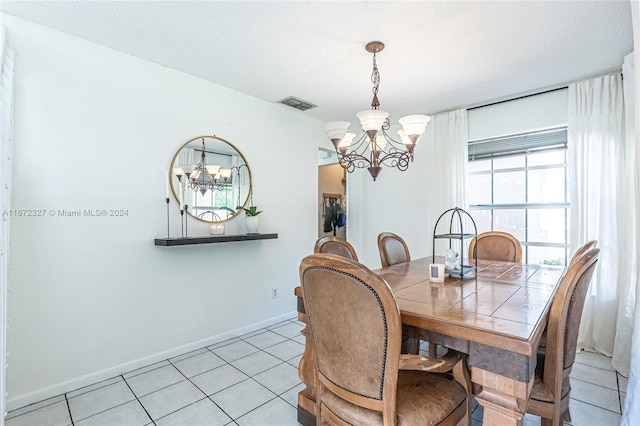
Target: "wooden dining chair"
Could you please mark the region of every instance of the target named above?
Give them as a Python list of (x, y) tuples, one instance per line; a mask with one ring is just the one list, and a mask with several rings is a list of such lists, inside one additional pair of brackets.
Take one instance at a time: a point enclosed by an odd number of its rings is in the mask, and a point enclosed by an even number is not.
[(352, 245), (343, 238), (331, 236), (324, 236), (317, 240), (314, 247), (314, 253), (325, 253), (334, 254), (358, 261), (358, 258), (355, 250)]
[[(387, 232), (378, 235), (378, 247), (381, 260), (382, 266), (386, 267), (405, 262), (409, 262), (411, 259), (409, 250), (405, 241), (399, 236), (393, 233)], [(410, 351), (419, 351), (420, 343), (419, 332), (408, 325), (405, 329), (405, 333), (407, 340), (404, 344), (409, 348), (414, 348)], [(430, 356), (436, 356), (437, 350), (437, 345), (429, 343), (429, 352)]]
[(386, 267), (411, 260), (410, 253), (407, 245), (401, 237), (393, 233), (385, 232), (378, 235), (377, 242), (382, 265), (382, 267)]
[(570, 375), (575, 358), (579, 325), (587, 292), (599, 255), (600, 249), (592, 247), (584, 252), (571, 263), (561, 278), (557, 292), (552, 301), (546, 332), (546, 349), (544, 353), (538, 352), (536, 374), (528, 405), (527, 412), (542, 417), (542, 426), (560, 425), (564, 419), (570, 420), (569, 406), (570, 386)]
[(504, 261), (511, 262), (521, 262), (522, 258), (522, 249), (520, 243), (517, 238), (507, 232), (494, 231), (479, 234), (477, 238), (473, 238), (470, 243), (469, 250), (469, 259), (475, 259), (477, 250), (477, 259)]
[(570, 264), (574, 262), (576, 260), (583, 254), (589, 250), (597, 245), (597, 240), (591, 240), (586, 243), (578, 249), (576, 251), (573, 255), (571, 261), (568, 263)]
[(300, 280), (304, 297), (304, 305), (315, 353), (317, 384), (316, 411), (316, 424), (343, 425), (443, 425), (470, 424), (470, 384), (465, 355), (451, 350), (442, 359), (400, 353), (402, 326), (398, 305), (387, 282), (360, 263), (333, 254), (314, 254), (303, 258), (300, 267)]
[[(569, 263), (570, 266), (572, 264), (586, 252), (597, 245), (597, 240), (591, 240), (586, 243), (578, 249), (576, 251), (573, 255)], [(547, 332), (546, 328), (545, 328), (538, 347), (537, 350), (538, 353), (544, 355), (546, 352), (546, 348)]]

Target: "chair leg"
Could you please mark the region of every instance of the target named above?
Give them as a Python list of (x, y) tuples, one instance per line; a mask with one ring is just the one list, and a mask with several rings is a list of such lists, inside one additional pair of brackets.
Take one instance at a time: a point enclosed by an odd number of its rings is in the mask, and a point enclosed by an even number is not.
[(558, 417), (554, 417), (553, 419), (545, 418), (541, 418), (541, 426), (559, 426), (563, 423), (562, 422), (559, 415)]

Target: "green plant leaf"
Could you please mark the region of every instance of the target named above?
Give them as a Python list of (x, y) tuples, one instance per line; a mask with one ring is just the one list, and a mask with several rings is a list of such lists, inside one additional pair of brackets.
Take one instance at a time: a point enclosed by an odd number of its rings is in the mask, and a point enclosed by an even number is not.
[(234, 215), (238, 212), (237, 211), (225, 206), (223, 207), (221, 207), (221, 209), (226, 210), (230, 212)]
[(246, 208), (242, 206), (238, 206), (235, 208), (239, 211), (242, 210), (245, 212), (246, 216), (256, 216), (261, 213), (263, 212), (261, 211), (257, 211), (257, 207), (255, 206), (250, 206), (247, 208)]

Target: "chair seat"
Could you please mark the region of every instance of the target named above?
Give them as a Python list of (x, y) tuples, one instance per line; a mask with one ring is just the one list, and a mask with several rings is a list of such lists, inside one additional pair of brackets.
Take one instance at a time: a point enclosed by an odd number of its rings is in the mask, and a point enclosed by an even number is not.
[[(438, 424), (458, 409), (458, 414), (454, 420), (454, 424), (464, 417), (466, 393), (463, 387), (445, 375), (441, 375), (416, 371), (404, 371), (400, 370), (398, 378), (396, 412), (398, 426), (431, 425)], [(324, 392), (322, 399), (323, 406), (348, 423), (354, 425), (382, 425), (382, 413), (364, 408), (351, 404), (329, 392)]]

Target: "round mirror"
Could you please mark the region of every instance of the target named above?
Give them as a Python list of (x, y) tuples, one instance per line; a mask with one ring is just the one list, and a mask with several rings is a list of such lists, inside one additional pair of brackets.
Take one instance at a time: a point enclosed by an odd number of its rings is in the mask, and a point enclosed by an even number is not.
[(215, 136), (199, 136), (188, 141), (180, 147), (172, 159), (170, 171), (170, 184), (174, 196), (180, 205), (185, 206), (187, 214), (204, 222), (223, 222), (237, 214), (236, 206), (246, 206), (251, 194), (251, 173), (245, 158), (234, 145), (222, 138)]

